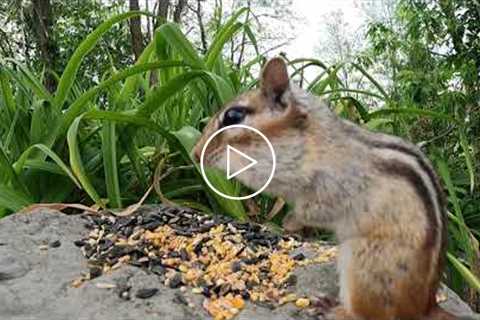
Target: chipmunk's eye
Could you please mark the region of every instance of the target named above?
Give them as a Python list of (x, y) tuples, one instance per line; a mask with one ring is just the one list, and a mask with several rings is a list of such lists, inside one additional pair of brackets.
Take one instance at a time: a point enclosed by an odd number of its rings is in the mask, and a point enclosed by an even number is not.
[(248, 109), (244, 107), (240, 107), (236, 106), (238, 107), (233, 107), (227, 110), (224, 114), (222, 125), (227, 126), (241, 123), (245, 118), (248, 112)]

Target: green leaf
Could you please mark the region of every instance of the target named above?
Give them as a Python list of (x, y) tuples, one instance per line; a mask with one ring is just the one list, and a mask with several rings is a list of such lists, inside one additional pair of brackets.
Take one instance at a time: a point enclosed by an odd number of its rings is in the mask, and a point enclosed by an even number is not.
[(457, 124), (459, 124), (455, 118), (443, 113), (436, 112), (432, 111), (413, 108), (396, 108), (394, 109), (387, 108), (372, 112), (369, 115), (370, 119), (394, 115), (398, 114), (408, 116), (426, 116), (432, 118), (441, 120), (445, 120)]
[(22, 198), (29, 199), (29, 194), (28, 190), (24, 184), (19, 179), (18, 175), (12, 167), (9, 160), (7, 155), (2, 147), (0, 145), (0, 183), (6, 185), (10, 183), (13, 187), (17, 190), (16, 193), (22, 193)]
[(117, 163), (117, 153), (116, 149), (117, 141), (116, 136), (115, 123), (109, 122), (104, 122), (102, 129), (102, 149), (104, 166), (105, 180), (108, 198), (109, 198), (109, 206), (112, 208), (121, 208), (122, 206), (119, 182)]
[(162, 61), (160, 62), (155, 62), (132, 66), (113, 75), (108, 79), (103, 81), (98, 85), (90, 89), (75, 100), (68, 108), (63, 116), (49, 133), (47, 137), (44, 140), (44, 144), (50, 147), (52, 147), (58, 136), (63, 136), (75, 118), (81, 114), (85, 105), (87, 105), (88, 101), (94, 98), (101, 91), (129, 77), (151, 70), (159, 68), (166, 68), (171, 67), (186, 66), (185, 63), (176, 61)]
[(117, 15), (100, 24), (94, 31), (87, 36), (77, 48), (69, 60), (59, 81), (53, 102), (53, 104), (57, 110), (61, 109), (66, 99), (75, 80), (79, 68), (84, 58), (97, 44), (100, 38), (116, 24), (135, 16), (144, 15), (151, 15), (148, 12), (134, 11), (129, 12)]
[(459, 135), (459, 141), (462, 148), (469, 176), (470, 184), (470, 192), (473, 193), (475, 186), (475, 170), (474, 168), (472, 155), (470, 150), (470, 146), (468, 142), (467, 137), (464, 131), (466, 129), (462, 128), (461, 127), (458, 131)]
[(242, 27), (244, 27), (244, 31), (248, 37), (254, 47), (256, 55), (260, 55), (259, 49), (256, 37), (254, 33), (248, 24), (246, 24)]
[(380, 84), (380, 83), (375, 80), (373, 76), (372, 76), (362, 67), (359, 64), (353, 63), (350, 64), (356, 69), (360, 71), (380, 92), (383, 97), (381, 98), (388, 101), (389, 96), (386, 91)]
[(156, 33), (156, 37), (163, 37), (170, 45), (173, 48), (183, 57), (188, 64), (192, 65), (193, 68), (200, 69), (207, 69), (203, 61), (197, 53), (197, 52), (175, 23), (165, 23), (160, 27)]
[[(127, 103), (128, 98), (133, 95), (133, 94), (137, 88), (140, 81), (139, 76), (132, 76), (127, 79), (122, 87), (121, 91), (119, 95), (118, 101), (121, 105)], [(144, 65), (148, 62), (154, 50), (155, 46), (154, 42), (152, 40), (147, 46), (142, 53), (135, 64), (135, 66), (139, 66)]]
[[(77, 187), (81, 188), (80, 183), (79, 183), (70, 169), (58, 156), (58, 155), (45, 145), (41, 144), (36, 144), (31, 146), (23, 152), (21, 156), (18, 159), (13, 165), (16, 174), (18, 175), (25, 166), (26, 160), (27, 162), (28, 157), (34, 149), (37, 149), (44, 153), (45, 155), (50, 157), (57, 165), (77, 186)], [(39, 162), (44, 162), (43, 160)]]
[(97, 192), (91, 183), (84, 169), (80, 151), (78, 144), (78, 131), (80, 122), (82, 119), (81, 115), (74, 120), (67, 133), (67, 141), (69, 150), (70, 164), (75, 175), (78, 180), (83, 188), (91, 198), (94, 202), (102, 207), (105, 207), (105, 205), (101, 199)]
[(23, 65), (19, 62), (13, 59), (8, 58), (4, 60), (11, 62), (15, 64), (17, 69), (23, 77), (23, 81), (17, 77), (17, 82), (22, 84), (27, 84), (30, 89), (40, 98), (48, 101), (52, 101), (52, 96), (48, 91), (43, 85), (39, 79)]
[(217, 59), (221, 53), (225, 44), (226, 43), (233, 38), (233, 37), (243, 25), (242, 23), (238, 22), (238, 18), (248, 10), (248, 8), (242, 8), (232, 15), (228, 21), (218, 30), (216, 35), (207, 53), (206, 62), (206, 67), (208, 70), (212, 70), (214, 66)]
[(226, 100), (233, 95), (233, 90), (219, 77), (209, 72), (201, 71), (187, 71), (173, 78), (167, 83), (160, 87), (155, 89), (147, 98), (144, 104), (139, 107), (137, 115), (144, 117), (149, 117), (170, 97), (178, 93), (190, 83), (193, 79), (200, 78), (211, 88), (219, 104), (223, 104)]
[(13, 97), (12, 89), (11, 89), (7, 75), (3, 67), (0, 64), (0, 91), (8, 111), (10, 113), (10, 117), (12, 117), (15, 112), (15, 103)]
[(56, 163), (52, 162), (47, 162), (42, 160), (28, 159), (24, 162), (23, 168), (41, 171), (42, 171), (50, 173), (57, 175), (67, 176), (68, 178), (68, 174), (59, 166)]
[(454, 267), (462, 276), (465, 281), (475, 290), (480, 293), (480, 279), (475, 276), (462, 262), (453, 255), (451, 253), (447, 252), (447, 257), (450, 262)]
[(16, 212), (29, 205), (32, 204), (32, 201), (22, 193), (7, 186), (3, 184), (0, 184), (0, 207), (7, 208), (14, 212)]
[(147, 129), (155, 131), (168, 140), (173, 139), (173, 136), (167, 131), (154, 122), (147, 118), (136, 115), (131, 112), (106, 111), (98, 110), (92, 110), (81, 115), (86, 119), (99, 120), (105, 120), (119, 122), (143, 127)]
[[(198, 175), (201, 176), (201, 172), (198, 164), (190, 158), (193, 147), (201, 134), (199, 131), (192, 127), (187, 126), (178, 131), (172, 133), (179, 141), (183, 147), (185, 152), (190, 160), (195, 166)], [(242, 221), (248, 220), (246, 213), (241, 201), (238, 201), (224, 198), (212, 190), (205, 183), (205, 189), (210, 193), (224, 211), (231, 216)], [(206, 174), (209, 180), (220, 191), (226, 194), (233, 195), (239, 195), (240, 184), (226, 179), (225, 173), (219, 171), (206, 168)]]

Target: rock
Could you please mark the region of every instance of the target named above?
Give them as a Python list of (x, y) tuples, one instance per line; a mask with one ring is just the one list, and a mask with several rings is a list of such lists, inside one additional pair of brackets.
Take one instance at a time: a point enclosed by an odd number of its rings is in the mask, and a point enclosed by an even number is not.
[[(203, 296), (194, 294), (187, 290), (181, 294), (185, 297), (184, 301), (192, 301), (194, 305), (179, 302), (179, 289), (172, 289), (164, 285), (157, 274), (132, 266), (124, 266), (111, 272), (99, 274), (92, 280), (83, 282), (74, 282), (89, 272), (89, 267), (80, 249), (74, 243), (89, 233), (84, 224), (84, 220), (78, 215), (69, 216), (56, 211), (40, 209), (32, 213), (13, 215), (0, 220), (0, 287), (0, 318), (12, 320), (39, 319), (93, 319), (107, 320), (128, 319), (157, 319), (173, 320), (196, 319), (211, 319), (202, 307)], [(294, 271), (296, 279), (292, 283), (299, 295), (312, 296), (337, 294), (335, 267), (332, 263), (305, 266)], [(252, 319), (267, 320), (311, 319), (291, 303), (273, 310), (265, 306), (247, 302), (247, 307), (235, 318), (243, 320)], [(458, 315), (479, 319), (458, 296), (446, 288), (447, 299), (441, 306)], [(134, 294), (146, 288), (157, 288), (160, 290), (146, 299), (137, 298)], [(60, 246), (50, 244), (61, 242)], [(71, 286), (75, 283), (80, 287)]]

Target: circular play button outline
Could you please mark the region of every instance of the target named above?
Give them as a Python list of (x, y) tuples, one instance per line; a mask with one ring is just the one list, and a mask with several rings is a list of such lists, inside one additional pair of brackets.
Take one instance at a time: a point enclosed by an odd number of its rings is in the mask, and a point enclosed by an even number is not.
[[(275, 152), (273, 146), (266, 136), (259, 130), (250, 126), (242, 124), (235, 124), (228, 126), (224, 127), (214, 132), (207, 140), (202, 149), (200, 159), (200, 165), (201, 173), (203, 178), (207, 184), (214, 192), (223, 197), (232, 200), (245, 200), (253, 197), (261, 193), (269, 184), (273, 178), (275, 172), (276, 166), (276, 157)], [(272, 168), (269, 177), (266, 182), (260, 189), (253, 193), (245, 196), (234, 196), (228, 195), (222, 192), (215, 188), (211, 182), (209, 181), (204, 168), (204, 158), (207, 147), (212, 140), (220, 133), (228, 129), (232, 129), (233, 128), (243, 128), (252, 131), (261, 136), (263, 140), (267, 143), (272, 156)]]

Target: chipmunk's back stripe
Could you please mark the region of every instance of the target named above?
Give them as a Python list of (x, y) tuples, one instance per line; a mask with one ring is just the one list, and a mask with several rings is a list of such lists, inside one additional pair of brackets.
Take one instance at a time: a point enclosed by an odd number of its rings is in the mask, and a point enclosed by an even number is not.
[(431, 247), (435, 245), (439, 234), (438, 229), (440, 228), (436, 216), (434, 198), (431, 197), (429, 190), (422, 177), (411, 165), (395, 160), (388, 160), (384, 161), (379, 161), (378, 166), (379, 170), (386, 174), (401, 177), (409, 181), (411, 185), (413, 185), (418, 196), (424, 204), (427, 215), (427, 219), (431, 222), (428, 225), (427, 236), (425, 242), (425, 247)]
[[(410, 156), (414, 157), (420, 166), (428, 175), (434, 187), (439, 207), (442, 212), (446, 201), (443, 189), (437, 176), (433, 169), (427, 162), (420, 153), (415, 151), (408, 147), (397, 144), (384, 142), (380, 142), (376, 141), (371, 143), (374, 147), (378, 148), (394, 150), (400, 152), (404, 153)], [(443, 215), (443, 212), (440, 213)]]

